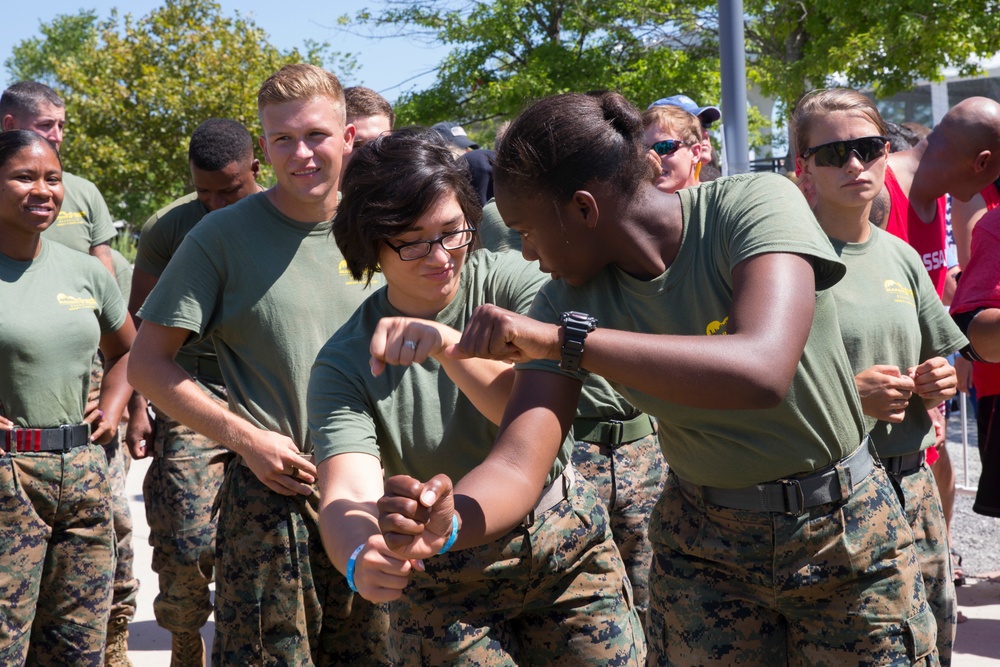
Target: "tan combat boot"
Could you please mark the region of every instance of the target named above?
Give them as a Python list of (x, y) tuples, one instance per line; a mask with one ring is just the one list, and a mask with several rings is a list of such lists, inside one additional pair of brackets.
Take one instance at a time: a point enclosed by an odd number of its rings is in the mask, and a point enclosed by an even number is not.
[(128, 619), (121, 617), (111, 619), (108, 625), (106, 644), (105, 667), (133, 667), (128, 655)]
[(172, 643), (170, 667), (205, 667), (205, 645), (199, 632), (190, 632), (188, 633), (172, 633)]

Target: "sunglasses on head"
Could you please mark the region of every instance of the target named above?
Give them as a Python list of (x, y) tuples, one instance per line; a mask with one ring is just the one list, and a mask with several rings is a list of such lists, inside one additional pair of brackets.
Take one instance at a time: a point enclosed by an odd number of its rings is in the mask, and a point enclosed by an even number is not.
[(886, 154), (886, 145), (888, 138), (881, 136), (872, 136), (855, 139), (828, 143), (806, 149), (800, 154), (803, 160), (815, 155), (815, 166), (843, 167), (850, 159), (852, 154), (856, 154), (862, 163), (867, 163)]
[(662, 156), (670, 155), (675, 152), (681, 147), (687, 145), (685, 141), (670, 139), (657, 142), (648, 147), (649, 149), (654, 151), (657, 155)]

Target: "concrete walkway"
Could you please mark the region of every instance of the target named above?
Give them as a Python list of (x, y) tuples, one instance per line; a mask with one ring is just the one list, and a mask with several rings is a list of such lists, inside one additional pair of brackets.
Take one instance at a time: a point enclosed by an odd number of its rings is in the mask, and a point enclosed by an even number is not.
[[(150, 568), (152, 556), (142, 497), (142, 482), (149, 464), (149, 459), (133, 462), (127, 484), (134, 524), (135, 556), (135, 572), (141, 583), (136, 617), (130, 627), (129, 650), (135, 667), (170, 667), (170, 635), (158, 626), (153, 615), (152, 604), (157, 591), (157, 578)], [(970, 577), (968, 586), (958, 588), (958, 602), (961, 610), (968, 620), (958, 626), (953, 667), (1000, 667), (1000, 570), (978, 579)], [(214, 627), (211, 619), (202, 632), (210, 655)]]

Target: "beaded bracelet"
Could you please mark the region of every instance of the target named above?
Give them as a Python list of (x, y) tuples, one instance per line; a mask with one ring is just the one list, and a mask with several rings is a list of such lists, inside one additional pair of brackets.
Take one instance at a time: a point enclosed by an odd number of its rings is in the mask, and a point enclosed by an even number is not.
[(454, 544), (457, 539), (459, 530), (459, 522), (457, 513), (453, 513), (452, 522), (452, 530), (449, 538), (438, 553), (439, 556), (447, 552)]
[(357, 547), (351, 555), (347, 564), (346, 576), (347, 583), (351, 590), (356, 593), (358, 592), (354, 579), (356, 563), (357, 558), (367, 543), (363, 543)]

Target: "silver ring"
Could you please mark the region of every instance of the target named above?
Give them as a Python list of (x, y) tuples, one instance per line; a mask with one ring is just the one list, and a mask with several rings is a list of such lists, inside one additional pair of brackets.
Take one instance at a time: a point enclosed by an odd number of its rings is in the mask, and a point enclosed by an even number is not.
[(417, 347), (417, 343), (413, 341), (409, 340), (404, 340), (403, 347), (411, 350), (416, 352)]

